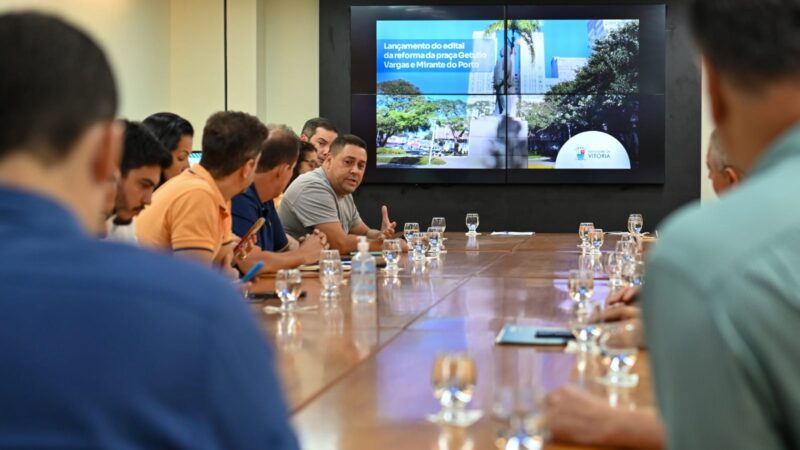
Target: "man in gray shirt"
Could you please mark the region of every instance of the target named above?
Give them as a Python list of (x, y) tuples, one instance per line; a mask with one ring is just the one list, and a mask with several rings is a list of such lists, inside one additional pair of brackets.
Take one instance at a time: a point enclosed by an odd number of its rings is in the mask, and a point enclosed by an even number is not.
[(358, 236), (367, 236), (370, 240), (370, 250), (380, 250), (383, 238), (390, 238), (394, 235), (396, 223), (389, 220), (387, 206), (382, 206), (382, 224), (380, 230), (370, 229), (361, 219), (352, 196), (362, 181), (367, 161), (366, 143), (355, 135), (339, 135), (331, 145), (329, 156), (321, 167), (298, 177), (289, 187), (281, 201), (278, 213), (287, 234), (295, 238), (299, 238), (317, 229), (326, 234), (331, 248), (337, 249), (343, 254), (348, 254), (357, 248)]

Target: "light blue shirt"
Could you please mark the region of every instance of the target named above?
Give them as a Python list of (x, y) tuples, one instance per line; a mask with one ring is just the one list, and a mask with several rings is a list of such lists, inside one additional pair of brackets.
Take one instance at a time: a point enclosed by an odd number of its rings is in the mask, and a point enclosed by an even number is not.
[(744, 183), (712, 205), (687, 207), (670, 218), (663, 228), (662, 239), (653, 251), (648, 264), (647, 280), (642, 296), (647, 337), (658, 401), (665, 424), (669, 448), (684, 450), (700, 449), (753, 450), (800, 448), (800, 268), (800, 206), (796, 200), (800, 189), (800, 129), (799, 125), (777, 139), (763, 155)]

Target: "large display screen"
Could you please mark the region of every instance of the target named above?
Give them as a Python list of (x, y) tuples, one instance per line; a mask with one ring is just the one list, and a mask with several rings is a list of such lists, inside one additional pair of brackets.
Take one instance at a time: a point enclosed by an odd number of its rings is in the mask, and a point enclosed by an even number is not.
[(366, 7), (365, 14), (353, 13), (354, 26), (369, 25), (372, 58), (361, 58), (369, 45), (354, 45), (353, 63), (372, 63), (372, 89), (362, 93), (368, 75), (362, 73), (354, 80), (353, 127), (375, 145), (370, 179), (380, 181), (555, 182), (663, 182), (663, 110), (664, 6), (631, 6), (614, 6), (459, 8), (411, 9), (398, 17), (397, 9)]

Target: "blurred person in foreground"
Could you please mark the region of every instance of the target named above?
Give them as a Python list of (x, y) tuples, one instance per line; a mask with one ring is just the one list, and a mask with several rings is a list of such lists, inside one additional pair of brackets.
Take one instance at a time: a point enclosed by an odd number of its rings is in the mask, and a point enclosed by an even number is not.
[(800, 324), (800, 209), (791, 204), (791, 193), (800, 192), (800, 53), (800, 0), (695, 0), (691, 7), (691, 25), (703, 57), (712, 112), (721, 144), (727, 149), (731, 164), (748, 175), (746, 181), (711, 205), (686, 207), (666, 220), (659, 244), (651, 252), (641, 300), (656, 393), (669, 448), (685, 450), (718, 448), (767, 450), (797, 448), (800, 435), (800, 379), (800, 351), (794, 331)]
[[(613, 407), (603, 398), (571, 386), (565, 386), (556, 390), (547, 399), (548, 411), (548, 424), (556, 441), (592, 445), (617, 446), (643, 450), (664, 448), (664, 431), (657, 410), (651, 407), (632, 411)], [(720, 143), (718, 133), (713, 131), (707, 152), (707, 162), (708, 176), (715, 192), (718, 196), (739, 184), (744, 176), (744, 172), (733, 166), (727, 151)], [(639, 287), (629, 287), (613, 291), (607, 300), (607, 307), (604, 311), (604, 320), (613, 321), (639, 319), (641, 315), (640, 307), (636, 301), (639, 293)]]
[(230, 281), (201, 266), (176, 258), (94, 238), (109, 182), (120, 160), (123, 126), (114, 119), (119, 99), (108, 59), (88, 35), (59, 19), (36, 13), (11, 13), (0, 16), (0, 145), (0, 295), (0, 371), (2, 378), (0, 385), (0, 448), (236, 448), (295, 449), (299, 446), (288, 424), (288, 415), (265, 336)]

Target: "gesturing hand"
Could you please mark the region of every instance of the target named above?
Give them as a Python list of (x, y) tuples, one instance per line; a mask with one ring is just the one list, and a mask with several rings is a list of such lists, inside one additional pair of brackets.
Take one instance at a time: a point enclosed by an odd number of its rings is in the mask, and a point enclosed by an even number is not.
[(389, 239), (393, 237), (395, 233), (396, 227), (396, 222), (391, 221), (388, 215), (388, 210), (387, 206), (383, 205), (381, 209), (382, 213), (381, 233), (383, 237)]

